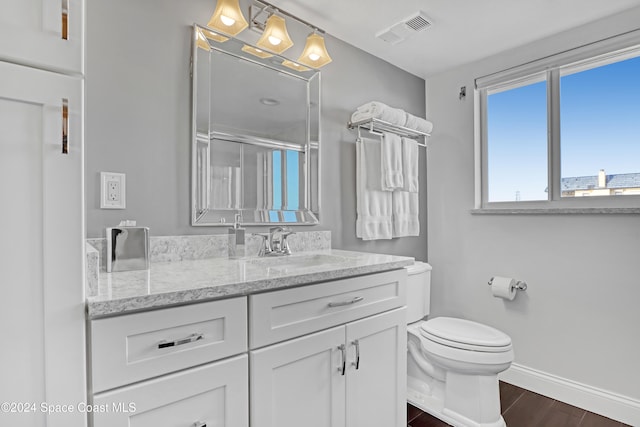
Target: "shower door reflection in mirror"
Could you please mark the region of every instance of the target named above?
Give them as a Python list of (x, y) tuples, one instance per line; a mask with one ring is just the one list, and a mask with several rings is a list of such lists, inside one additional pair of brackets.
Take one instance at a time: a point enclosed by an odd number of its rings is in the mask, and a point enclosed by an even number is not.
[(247, 54), (244, 43), (232, 38), (222, 43), (207, 38), (201, 27), (194, 26), (193, 80), (194, 132), (192, 174), (192, 225), (230, 225), (236, 213), (240, 213), (244, 224), (318, 224), (319, 204), (319, 131), (320, 73), (312, 70), (294, 71), (282, 65), (283, 58), (273, 55), (266, 58), (258, 58)]

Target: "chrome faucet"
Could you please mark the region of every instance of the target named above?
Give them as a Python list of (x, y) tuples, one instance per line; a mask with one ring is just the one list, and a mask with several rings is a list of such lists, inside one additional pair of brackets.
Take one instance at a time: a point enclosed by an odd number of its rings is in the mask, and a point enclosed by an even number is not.
[(290, 228), (282, 226), (269, 228), (269, 233), (254, 233), (254, 235), (259, 236), (263, 238), (262, 245), (260, 250), (257, 256), (276, 256), (291, 255), (291, 251), (288, 244), (287, 237), (295, 232), (291, 231)]

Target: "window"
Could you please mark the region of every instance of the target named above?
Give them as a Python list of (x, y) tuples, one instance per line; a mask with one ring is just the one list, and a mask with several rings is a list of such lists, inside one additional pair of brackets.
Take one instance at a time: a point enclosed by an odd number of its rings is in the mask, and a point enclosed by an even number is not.
[[(476, 80), (479, 103), (475, 120), (480, 120), (477, 163), (480, 183), (476, 207), (517, 209), (640, 207), (640, 45), (640, 31), (621, 40), (601, 42)], [(616, 42), (630, 47), (613, 47)]]
[(547, 133), (546, 129), (547, 117), (546, 80), (520, 86), (510, 89), (489, 94), (487, 99), (488, 167), (489, 201), (501, 201), (546, 200), (545, 189), (547, 185)]

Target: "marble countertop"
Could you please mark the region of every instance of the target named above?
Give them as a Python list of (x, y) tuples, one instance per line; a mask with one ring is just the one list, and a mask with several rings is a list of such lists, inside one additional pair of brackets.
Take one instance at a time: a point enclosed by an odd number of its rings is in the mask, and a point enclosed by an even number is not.
[(343, 278), (402, 268), (413, 263), (414, 258), (337, 250), (323, 250), (300, 253), (285, 257), (269, 258), (250, 258), (235, 260), (217, 258), (151, 263), (150, 270), (108, 273), (100, 272), (96, 295), (87, 297), (87, 313), (90, 318), (118, 315), (137, 311), (235, 296), (239, 296)]

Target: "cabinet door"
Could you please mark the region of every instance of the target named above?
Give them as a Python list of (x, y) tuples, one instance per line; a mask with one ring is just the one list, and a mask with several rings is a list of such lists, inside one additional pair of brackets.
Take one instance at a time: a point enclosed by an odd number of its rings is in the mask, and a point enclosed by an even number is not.
[(348, 351), (347, 382), (346, 386), (347, 400), (347, 427), (400, 427), (406, 425), (406, 309), (403, 308), (347, 324), (346, 331)]
[(248, 356), (245, 355), (187, 370), (96, 395), (92, 404), (93, 427), (248, 427)]
[(0, 5), (2, 12), (0, 16), (0, 60), (68, 73), (78, 74), (82, 73), (82, 50), (84, 19), (84, 0), (0, 0)]
[(345, 427), (345, 377), (342, 373), (342, 351), (338, 348), (344, 344), (344, 325), (324, 331), (250, 352), (251, 374), (251, 427)]
[[(38, 405), (36, 412), (0, 414), (1, 425), (24, 426), (73, 427), (85, 425), (86, 415), (78, 412), (66, 413), (41, 411), (40, 403), (70, 405), (86, 401), (83, 271), (84, 247), (84, 227), (82, 177), (81, 80), (31, 68), (0, 62), (0, 212), (0, 223), (3, 227), (0, 249), (2, 296), (0, 300), (0, 334), (4, 343), (0, 355), (0, 402), (30, 402)], [(63, 99), (68, 100), (68, 154), (62, 154), (63, 136)]]

